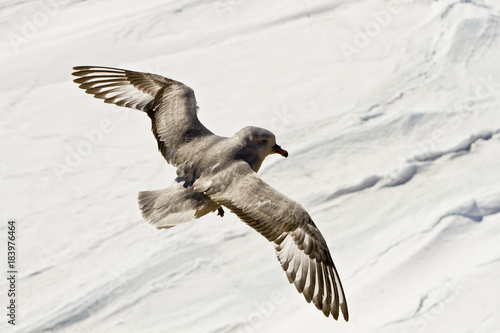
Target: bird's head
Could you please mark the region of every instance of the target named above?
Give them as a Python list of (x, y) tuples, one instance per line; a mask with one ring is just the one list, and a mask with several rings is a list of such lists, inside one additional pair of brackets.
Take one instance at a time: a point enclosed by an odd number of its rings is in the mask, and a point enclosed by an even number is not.
[(243, 147), (242, 152), (243, 158), (248, 161), (252, 165), (254, 165), (254, 169), (258, 169), (263, 160), (269, 155), (276, 153), (286, 157), (288, 156), (288, 152), (276, 144), (276, 139), (274, 134), (268, 130), (261, 128), (249, 126), (244, 128), (236, 133), (235, 135), (239, 140)]

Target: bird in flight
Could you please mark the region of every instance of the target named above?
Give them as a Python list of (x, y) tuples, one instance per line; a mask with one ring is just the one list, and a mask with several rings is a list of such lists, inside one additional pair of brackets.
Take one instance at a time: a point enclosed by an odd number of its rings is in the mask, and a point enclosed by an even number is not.
[(277, 257), (290, 282), (294, 284), (299, 293), (303, 294), (307, 302), (311, 302), (328, 317), (338, 319), (340, 310), (344, 319), (348, 321), (348, 309), (341, 282), (325, 240), (308, 213), (300, 204), (284, 195), (258, 177), (257, 173), (264, 159), (270, 154), (279, 154), (287, 158), (288, 152), (277, 145), (275, 135), (268, 130), (251, 126), (243, 128), (231, 137), (216, 136), (200, 122), (197, 116), (197, 105), (193, 90), (182, 83), (159, 75), (115, 68), (95, 66), (76, 66), (73, 75), (77, 77), (74, 81), (86, 92), (105, 102), (146, 112), (152, 122), (152, 131), (157, 141), (159, 150), (167, 162), (177, 168), (177, 177), (169, 187), (162, 190), (139, 192), (138, 200), (144, 219), (159, 229), (169, 228), (216, 211), (223, 217), (225, 207), (274, 244)]

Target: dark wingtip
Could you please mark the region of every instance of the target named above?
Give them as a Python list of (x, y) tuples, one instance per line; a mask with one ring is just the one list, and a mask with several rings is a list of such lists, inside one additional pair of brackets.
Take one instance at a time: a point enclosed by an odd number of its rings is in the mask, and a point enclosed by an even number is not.
[(346, 306), (345, 299), (342, 307), (342, 312), (344, 320), (347, 322), (349, 321), (349, 315), (347, 305)]

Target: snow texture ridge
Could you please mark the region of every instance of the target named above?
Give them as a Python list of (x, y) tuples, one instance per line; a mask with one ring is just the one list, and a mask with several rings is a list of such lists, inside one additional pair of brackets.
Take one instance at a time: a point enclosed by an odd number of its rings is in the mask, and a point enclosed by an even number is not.
[[(14, 327), (0, 320), (0, 332), (146, 332), (397, 332), (496, 332), (500, 326), (500, 246), (500, 61), (500, 2), (491, 0), (359, 1), (168, 0), (36, 1), (2, 1), (1, 5), (0, 156), (1, 219), (0, 238), (6, 240), (8, 218), (16, 218), (19, 235), (18, 324)], [(184, 82), (195, 90), (201, 122), (218, 135), (230, 136), (247, 124), (270, 129), (290, 155), (286, 160), (270, 155), (258, 173), (269, 184), (302, 204), (309, 212), (329, 246), (345, 290), (350, 316), (348, 324), (325, 318), (289, 285), (274, 255), (274, 246), (232, 215), (210, 216), (160, 232), (146, 223), (137, 207), (137, 192), (168, 187), (176, 172), (158, 153), (148, 117), (141, 112), (100, 103), (85, 95), (72, 81), (72, 66), (101, 65), (154, 73)], [(0, 304), (6, 305), (7, 279), (1, 279)]]

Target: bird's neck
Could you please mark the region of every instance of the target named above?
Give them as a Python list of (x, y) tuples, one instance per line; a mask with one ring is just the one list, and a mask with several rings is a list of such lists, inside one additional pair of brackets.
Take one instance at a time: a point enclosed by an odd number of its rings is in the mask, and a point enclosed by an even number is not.
[(255, 150), (253, 150), (245, 148), (242, 148), (238, 150), (235, 157), (243, 160), (246, 161), (255, 172), (257, 172), (260, 168), (265, 157), (263, 158), (257, 155)]
[(260, 156), (259, 152), (255, 149), (247, 146), (247, 143), (237, 137), (233, 137), (234, 142), (235, 146), (235, 152), (234, 157), (245, 161), (249, 164), (252, 169), (256, 172), (260, 169), (262, 163), (266, 156)]

